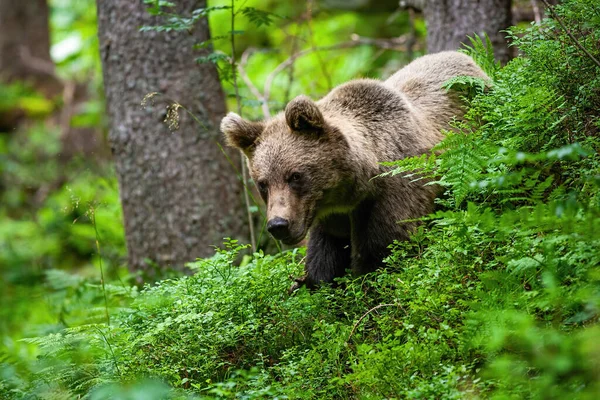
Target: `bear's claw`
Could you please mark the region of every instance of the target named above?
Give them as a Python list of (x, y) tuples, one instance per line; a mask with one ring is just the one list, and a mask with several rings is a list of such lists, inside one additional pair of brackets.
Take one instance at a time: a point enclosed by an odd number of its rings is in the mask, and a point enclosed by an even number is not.
[(290, 275), (289, 278), (293, 280), (294, 282), (290, 287), (288, 290), (288, 294), (290, 295), (297, 290), (306, 285), (306, 276), (297, 278)]

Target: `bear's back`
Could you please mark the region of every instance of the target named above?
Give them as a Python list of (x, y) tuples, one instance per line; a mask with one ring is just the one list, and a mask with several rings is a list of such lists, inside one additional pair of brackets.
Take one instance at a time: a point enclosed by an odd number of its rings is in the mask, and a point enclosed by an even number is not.
[(454, 51), (446, 51), (420, 57), (397, 72), (385, 81), (385, 85), (402, 93), (405, 97), (435, 129), (448, 129), (447, 123), (454, 117), (462, 117), (464, 110), (462, 103), (455, 93), (449, 93), (441, 87), (453, 77), (462, 76), (471, 76), (489, 80), (486, 74), (476, 64), (470, 56)]
[(403, 93), (386, 85), (382, 81), (371, 79), (357, 79), (341, 85), (337, 87), (317, 103), (321, 109), (326, 119), (333, 122), (336, 126), (353, 145), (358, 145), (363, 149), (359, 152), (364, 155), (368, 153), (373, 154), (377, 162), (397, 160), (409, 156), (417, 155), (429, 149), (440, 140), (439, 133), (423, 129), (418, 110), (414, 109)]

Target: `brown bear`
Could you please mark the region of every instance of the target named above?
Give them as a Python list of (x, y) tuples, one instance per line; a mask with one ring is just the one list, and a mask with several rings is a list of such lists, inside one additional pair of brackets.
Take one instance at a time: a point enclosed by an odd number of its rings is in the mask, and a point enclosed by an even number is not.
[(286, 106), (285, 111), (266, 121), (254, 122), (245, 120), (234, 113), (229, 113), (220, 124), (228, 144), (242, 150), (247, 158), (251, 176), (267, 206), (267, 230), (276, 238), (287, 244), (296, 244), (310, 233), (305, 268), (306, 276), (298, 281), (312, 287), (322, 282), (332, 282), (334, 278), (342, 276), (348, 267), (357, 274), (369, 273), (381, 266), (388, 252), (388, 246), (395, 240), (406, 240), (416, 224), (402, 221), (421, 217), (432, 211), (436, 188), (398, 176), (372, 179), (386, 170), (379, 163), (397, 160), (427, 152), (444, 137), (440, 130), (449, 128), (448, 123), (455, 117), (461, 117), (465, 111), (458, 97), (442, 88), (445, 82), (456, 76), (471, 76), (489, 79), (468, 55), (456, 52), (442, 52), (418, 58), (386, 80), (359, 79), (340, 85), (316, 103), (304, 95), (297, 97)]

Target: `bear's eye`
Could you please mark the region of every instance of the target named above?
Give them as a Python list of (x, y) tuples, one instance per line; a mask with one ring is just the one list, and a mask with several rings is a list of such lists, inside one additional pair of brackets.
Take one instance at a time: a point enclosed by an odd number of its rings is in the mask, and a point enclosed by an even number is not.
[(266, 193), (268, 189), (268, 185), (267, 182), (263, 181), (258, 181), (257, 184), (257, 186), (259, 190), (262, 194)]
[(291, 182), (296, 182), (300, 181), (302, 177), (300, 173), (296, 172), (290, 175), (289, 180)]

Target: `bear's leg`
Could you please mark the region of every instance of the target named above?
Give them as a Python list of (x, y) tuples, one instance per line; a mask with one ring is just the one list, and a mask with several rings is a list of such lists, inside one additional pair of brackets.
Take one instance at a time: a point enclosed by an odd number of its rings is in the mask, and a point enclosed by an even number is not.
[(383, 266), (383, 259), (389, 255), (388, 246), (395, 240), (406, 240), (411, 230), (415, 228), (415, 223), (398, 223), (402, 218), (394, 212), (394, 204), (386, 204), (385, 199), (379, 201), (365, 201), (353, 212), (352, 219), (352, 273), (359, 275), (371, 272)]
[(310, 235), (305, 266), (306, 277), (303, 282), (308, 288), (313, 288), (322, 282), (331, 283), (333, 279), (344, 275), (346, 269), (350, 267), (351, 254), (350, 237), (346, 238), (337, 236), (327, 233), (323, 225), (317, 225), (311, 230)]

